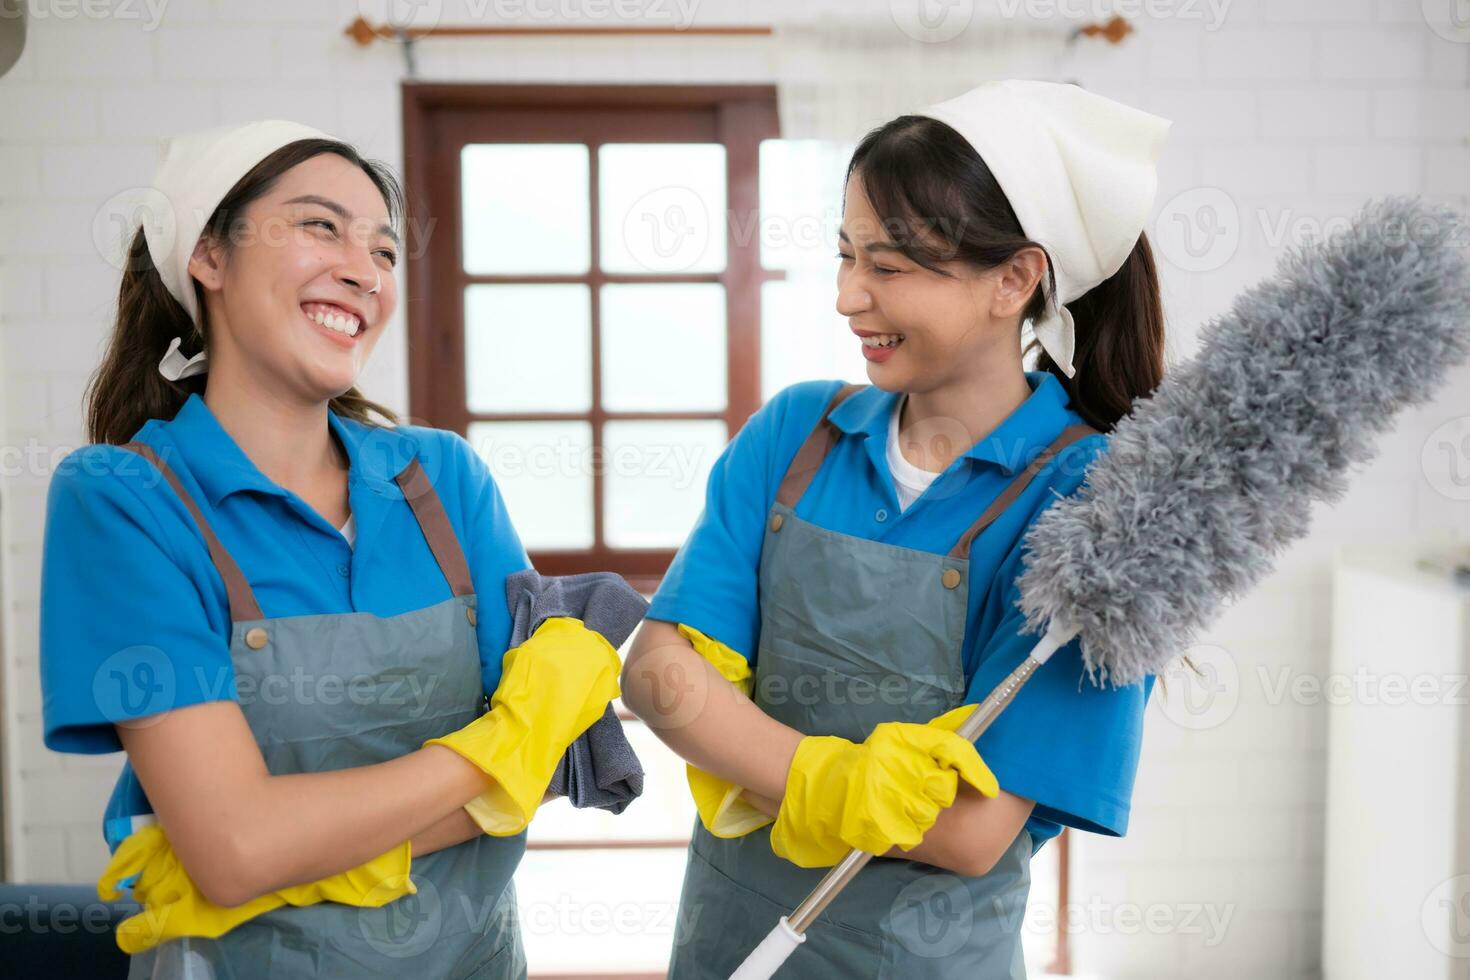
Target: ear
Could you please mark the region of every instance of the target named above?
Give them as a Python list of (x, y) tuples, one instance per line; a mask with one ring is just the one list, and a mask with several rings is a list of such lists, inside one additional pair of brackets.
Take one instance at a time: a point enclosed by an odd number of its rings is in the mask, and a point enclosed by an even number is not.
[(224, 275), (223, 262), (223, 249), (207, 236), (202, 235), (195, 244), (187, 267), (189, 274), (196, 279), (207, 289), (216, 291), (222, 288)]
[(991, 314), (993, 318), (1002, 320), (1018, 317), (1030, 300), (1047, 273), (1048, 261), (1044, 251), (1037, 247), (1027, 247), (1019, 251), (996, 270), (995, 286), (991, 298)]

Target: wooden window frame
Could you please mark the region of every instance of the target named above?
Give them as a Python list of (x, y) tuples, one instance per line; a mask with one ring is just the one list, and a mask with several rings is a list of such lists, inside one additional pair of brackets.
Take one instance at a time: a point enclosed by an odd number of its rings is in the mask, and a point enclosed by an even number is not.
[[(412, 213), (420, 208), (436, 222), (427, 232), (411, 220), (407, 267), (410, 413), (415, 418), (465, 434), (473, 421), (589, 421), (593, 430), (593, 460), (603, 458), (603, 425), (610, 420), (722, 420), (730, 438), (760, 405), (761, 284), (785, 275), (761, 268), (759, 250), (759, 141), (779, 136), (775, 86), (551, 85), (406, 84), (403, 89), (405, 181)], [(464, 272), (458, 148), (468, 142), (587, 142), (590, 148), (591, 267), (586, 275), (474, 275)], [(726, 147), (727, 265), (721, 272), (681, 274), (614, 274), (601, 271), (597, 146), (613, 142), (718, 142)], [(464, 373), (464, 287), (478, 283), (566, 283), (586, 283), (591, 289), (592, 405), (590, 412), (470, 413), (467, 404)], [(600, 285), (629, 282), (720, 283), (726, 297), (727, 405), (722, 412), (608, 412), (602, 407)], [(677, 550), (608, 548), (604, 540), (605, 475), (594, 466), (592, 493), (594, 545), (591, 549), (533, 551), (531, 560), (546, 575), (562, 575), (597, 570), (618, 571), (637, 588), (653, 592)]]

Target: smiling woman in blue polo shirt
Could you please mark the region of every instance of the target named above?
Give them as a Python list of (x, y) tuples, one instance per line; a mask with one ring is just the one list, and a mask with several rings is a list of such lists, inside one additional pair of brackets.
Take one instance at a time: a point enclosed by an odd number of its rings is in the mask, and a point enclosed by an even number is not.
[[(1162, 379), (1163, 321), (1157, 279), (1142, 224), (1152, 197), (1157, 124), (1125, 106), (1056, 83), (992, 83), (921, 116), (903, 116), (867, 134), (849, 162), (838, 245), (836, 309), (848, 320), (872, 385), (811, 380), (782, 390), (751, 417), (711, 470), (704, 511), (661, 584), (624, 670), (624, 701), (685, 759), (697, 809), (669, 978), (725, 978), (853, 847), (877, 855), (821, 914), (778, 976), (1024, 978), (1020, 938), (1033, 853), (1064, 826), (1110, 835), (1124, 834), (1150, 679), (1125, 689), (1084, 684), (1078, 640), (1059, 650), (974, 746), (954, 729), (1032, 649), (1017, 602), (1025, 532), (1052, 500), (1077, 492), (1110, 427)], [(1021, 325), (1031, 320), (1041, 347), (1034, 370), (1022, 369)]]
[(324, 133), (273, 120), (179, 137), (166, 143), (146, 221), (131, 242), (110, 349), (90, 389), (90, 444), (67, 456), (49, 487), (42, 575), (41, 658), (46, 744), (57, 752), (128, 752), (102, 824), (113, 858), (98, 887), (106, 898), (127, 886), (145, 910), (118, 930), (136, 976), (180, 976), (204, 963), (216, 977), (525, 976), (511, 877), (556, 760), (617, 694), (617, 651), (575, 619), (552, 617), (513, 650), (503, 581), (530, 565), (490, 473), (462, 436), (430, 427), (373, 422), (394, 417), (354, 387), (396, 306), (401, 194), (392, 174)]

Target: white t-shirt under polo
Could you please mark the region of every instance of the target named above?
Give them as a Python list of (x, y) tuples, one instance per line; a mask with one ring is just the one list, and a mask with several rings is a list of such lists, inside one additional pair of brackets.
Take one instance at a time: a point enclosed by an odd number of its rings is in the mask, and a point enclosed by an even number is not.
[(919, 468), (908, 461), (903, 455), (899, 445), (899, 421), (907, 395), (896, 400), (890, 420), (886, 445), (886, 456), (895, 485), (901, 510), (905, 509), (922, 494), (940, 473)]

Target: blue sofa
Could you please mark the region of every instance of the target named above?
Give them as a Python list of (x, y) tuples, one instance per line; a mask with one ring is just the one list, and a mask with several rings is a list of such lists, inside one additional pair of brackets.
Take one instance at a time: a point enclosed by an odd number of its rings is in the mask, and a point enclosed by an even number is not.
[(126, 978), (129, 958), (116, 945), (114, 934), (118, 922), (140, 910), (135, 902), (101, 902), (94, 886), (78, 884), (0, 884), (0, 973), (8, 980), (27, 978), (88, 978)]

